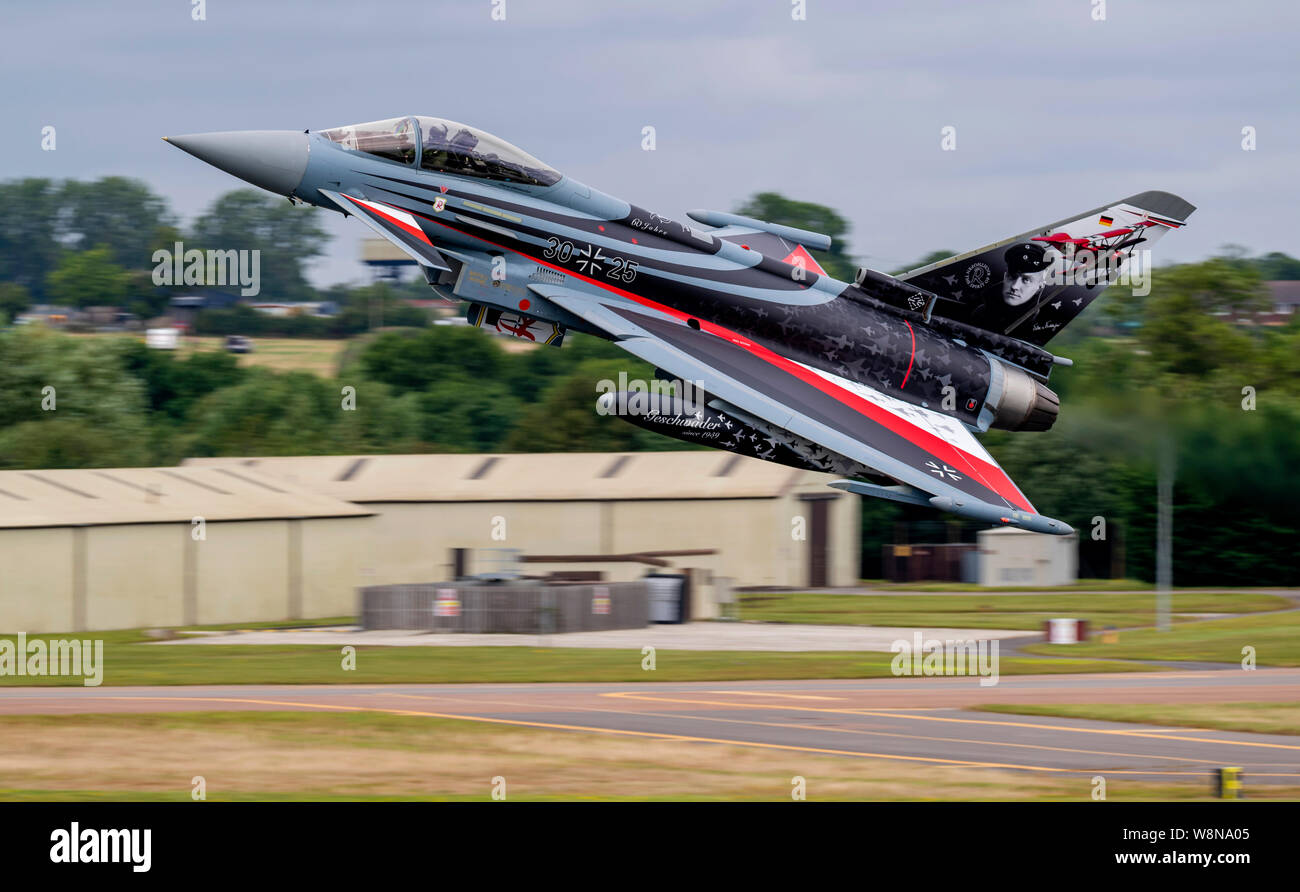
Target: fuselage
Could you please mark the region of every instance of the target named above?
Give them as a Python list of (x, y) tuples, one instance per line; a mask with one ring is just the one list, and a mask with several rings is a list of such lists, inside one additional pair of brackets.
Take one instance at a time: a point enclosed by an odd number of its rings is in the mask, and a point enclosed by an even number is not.
[(449, 288), (460, 298), (527, 314), (580, 331), (592, 331), (581, 321), (527, 287), (537, 282), (601, 294), (605, 300), (652, 306), (747, 340), (790, 360), (863, 384), (909, 403), (942, 409), (972, 428), (982, 428), (980, 413), (988, 397), (996, 360), (929, 327), (851, 297), (851, 284), (766, 255), (744, 245), (633, 205), (565, 176), (547, 186), (498, 182), (432, 170), (343, 148), (318, 134), (309, 135), (310, 161), (292, 196), (309, 203), (338, 210), (319, 190), (340, 191), (397, 208), (416, 218), (432, 240), (468, 261)]

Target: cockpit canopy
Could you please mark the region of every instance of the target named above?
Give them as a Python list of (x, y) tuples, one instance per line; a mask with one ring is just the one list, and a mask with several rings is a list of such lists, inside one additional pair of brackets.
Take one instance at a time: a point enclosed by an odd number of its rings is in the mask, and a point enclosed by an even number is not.
[(345, 149), (369, 154), (407, 165), (413, 164), (417, 158), (422, 169), (490, 180), (536, 186), (550, 186), (561, 180), (561, 174), (518, 148), (486, 132), (449, 120), (424, 116), (398, 118), (319, 131), (321, 136), (338, 144)]
[(414, 122), (409, 118), (398, 118), (341, 127), (318, 132), (324, 137), (349, 150), (370, 154), (409, 165), (415, 160), (417, 151), (417, 137)]

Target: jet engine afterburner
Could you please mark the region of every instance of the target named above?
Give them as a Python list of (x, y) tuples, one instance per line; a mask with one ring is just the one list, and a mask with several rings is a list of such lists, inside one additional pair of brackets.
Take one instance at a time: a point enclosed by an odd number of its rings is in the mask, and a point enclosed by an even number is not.
[(990, 427), (1013, 431), (1045, 431), (1051, 428), (1059, 413), (1059, 396), (1041, 381), (1020, 368), (990, 357), (993, 375), (984, 409), (994, 412)]

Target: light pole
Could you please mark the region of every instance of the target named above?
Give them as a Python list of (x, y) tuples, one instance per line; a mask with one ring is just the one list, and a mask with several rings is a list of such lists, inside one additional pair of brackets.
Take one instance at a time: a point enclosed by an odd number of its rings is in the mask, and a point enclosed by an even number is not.
[(1157, 489), (1158, 508), (1157, 519), (1157, 565), (1156, 569), (1157, 595), (1156, 603), (1157, 629), (1162, 632), (1171, 630), (1170, 608), (1172, 577), (1172, 501), (1174, 480), (1176, 473), (1176, 463), (1173, 444), (1169, 436), (1162, 439), (1159, 449)]

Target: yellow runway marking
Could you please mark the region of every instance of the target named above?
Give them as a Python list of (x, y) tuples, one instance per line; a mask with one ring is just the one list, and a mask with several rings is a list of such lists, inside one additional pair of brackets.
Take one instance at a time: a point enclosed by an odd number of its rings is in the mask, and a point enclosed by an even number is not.
[[(1054, 773), (1096, 773), (1165, 776), (1203, 776), (1205, 772), (1184, 772), (1138, 769), (1061, 768), (1000, 762), (977, 761), (901, 755), (759, 742), (678, 734), (617, 729), (472, 715), (379, 707), (226, 697), (110, 696), (103, 699), (205, 703), (241, 703), (324, 711), (366, 712), (423, 717), (429, 717), (556, 730), (578, 731), (686, 742), (712, 743), (764, 749), (982, 768), (999, 768)], [(1258, 777), (1300, 777), (1298, 774), (1251, 771), (1250, 775)], [(855, 710), (839, 710), (810, 707), (791, 707), (810, 711), (863, 714)], [(789, 725), (814, 730), (828, 730), (814, 726)], [(751, 723), (744, 720), (712, 719), (740, 723)], [(412, 698), (420, 695), (392, 694)], [(664, 715), (660, 713), (636, 713), (643, 715)], [(861, 732), (866, 733), (887, 734), (891, 732)], [(990, 741), (973, 741), (979, 743), (998, 743)], [(1102, 755), (1121, 755), (1125, 754), (1102, 753)]]
[[(1207, 776), (1207, 772), (1186, 771), (1186, 772), (1134, 769), (1063, 769), (1067, 771), (1108, 775), (1149, 775), (1172, 776), (1185, 776), (1203, 778)], [(1248, 771), (1242, 775), (1247, 778), (1256, 777), (1300, 778), (1300, 773), (1270, 772)]]
[[(1172, 734), (1178, 734), (1196, 732), (1211, 732), (1217, 729), (1199, 728), (1190, 727), (1188, 728), (1172, 728), (1162, 729), (1151, 733), (1157, 733), (1161, 735)], [(1227, 732), (1230, 733), (1268, 733), (1266, 732), (1238, 732)]]
[[(751, 708), (806, 711), (874, 717), (911, 719), (922, 721), (929, 721), (987, 725), (1001, 727), (1019, 727), (1040, 730), (1049, 730), (1161, 739), (1167, 739), (1167, 734), (1140, 730), (1083, 728), (1071, 726), (1059, 726), (1028, 722), (1020, 722), (910, 714), (874, 709), (868, 707), (839, 709), (793, 705), (785, 706), (774, 704), (740, 704), (733, 702), (657, 697), (630, 691), (605, 693), (600, 696), (645, 700), (657, 702)], [(1291, 750), (1300, 750), (1300, 745), (1296, 745), (1201, 738), (1178, 738), (1184, 741)], [(1200, 729), (1187, 729), (1194, 732)]]
[(845, 699), (840, 697), (794, 694), (781, 692), (748, 691), (728, 690), (705, 691), (710, 694), (775, 697), (795, 699), (831, 701)]
[[(1219, 766), (1223, 760), (1094, 750), (1025, 743), (930, 736), (906, 733), (812, 725), (789, 722), (770, 722), (679, 713), (650, 712), (582, 706), (580, 711), (606, 713), (623, 716), (636, 716), (662, 718), (670, 714), (673, 718), (800, 730), (818, 731), (868, 736), (876, 736), (938, 742), (959, 743), (1030, 749), (1124, 758), (1146, 758), (1183, 763), (1200, 763)], [(481, 702), (513, 707), (534, 708), (535, 704), (496, 699)], [(391, 693), (387, 696), (413, 699), (452, 699), (445, 696)]]
[(655, 732), (626, 730), (460, 714), (454, 714), (389, 708), (281, 701), (247, 698), (180, 697), (149, 696), (145, 697), (109, 697), (104, 699), (173, 701), (212, 703), (227, 702), (326, 710), (379, 713), (452, 719), (496, 724), (599, 733), (679, 741), (724, 744), (756, 748), (835, 755), (987, 768), (1002, 768), (1056, 773), (1068, 770), (1060, 768), (913, 756), (822, 748)]

